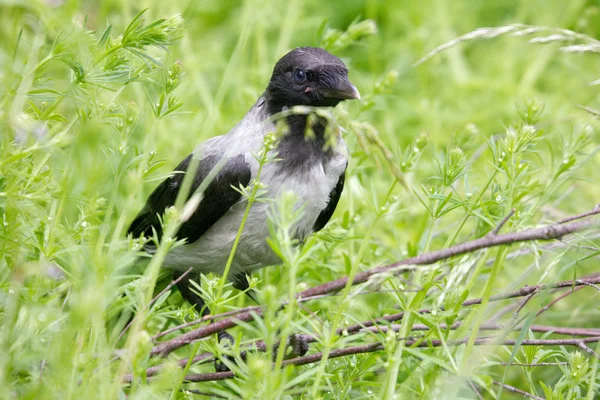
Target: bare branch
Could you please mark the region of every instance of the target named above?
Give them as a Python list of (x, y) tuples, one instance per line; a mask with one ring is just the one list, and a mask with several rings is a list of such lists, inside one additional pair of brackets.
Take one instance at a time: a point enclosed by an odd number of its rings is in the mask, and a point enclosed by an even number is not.
[[(580, 346), (580, 343), (584, 344), (589, 343), (596, 343), (600, 341), (600, 336), (579, 339), (528, 339), (524, 340), (519, 343), (515, 340), (508, 340), (498, 341), (488, 338), (477, 338), (473, 344), (479, 346), (501, 345), (512, 346), (518, 344), (522, 346)], [(328, 358), (332, 359), (356, 354), (369, 353), (382, 350), (384, 349), (383, 343), (377, 342), (373, 343), (333, 350), (329, 352)], [(222, 372), (220, 373), (194, 374), (185, 376), (185, 380), (189, 382), (198, 382), (228, 379), (235, 377), (232, 372)], [(282, 361), (282, 366), (293, 365), (304, 365), (319, 362), (323, 356), (323, 353), (316, 353)], [(444, 346), (444, 341), (436, 339), (434, 340), (406, 340), (406, 347), (423, 348), (428, 348)], [(458, 340), (449, 340), (445, 342), (446, 346), (459, 346), (467, 343), (469, 338)]]
[[(532, 325), (527, 328), (533, 332), (544, 333), (550, 333), (574, 336), (586, 336), (591, 337), (600, 336), (600, 329), (563, 327), (539, 325)], [(354, 335), (359, 333), (370, 332), (376, 334), (384, 334), (391, 330), (397, 332), (401, 332), (401, 325), (397, 324), (390, 324), (392, 325), (373, 326), (349, 333), (346, 335)], [(480, 326), (480, 331), (519, 331), (523, 329), (523, 326), (517, 326), (509, 327), (491, 323), (487, 323)], [(245, 350), (250, 350), (255, 349), (259, 351), (266, 351), (267, 347), (263, 340), (257, 340), (245, 346)], [(203, 353), (195, 357), (192, 363), (193, 364), (214, 360), (215, 356), (211, 353)], [(146, 377), (154, 376), (164, 368), (164, 363), (147, 369)], [(298, 334), (305, 343), (309, 344), (319, 341), (316, 336), (309, 334)], [(431, 330), (426, 324), (414, 324), (410, 330), (414, 332)], [(449, 327), (445, 324), (440, 325), (440, 330), (455, 330), (462, 326), (462, 322), (457, 322)], [(178, 361), (179, 368), (185, 368), (189, 359), (185, 358)], [(132, 381), (132, 375), (130, 374), (125, 376), (125, 382), (128, 383)], [(414, 337), (408, 338), (413, 340)]]
[(600, 203), (598, 203), (595, 207), (595, 208), (590, 211), (576, 215), (565, 218), (558, 221), (557, 220), (557, 224), (563, 224), (595, 215), (600, 213)]
[(566, 292), (554, 299), (536, 313), (536, 317), (548, 310), (551, 307), (559, 301), (563, 299), (573, 293), (580, 290), (585, 287), (587, 286), (585, 285), (581, 286), (580, 286), (573, 288), (573, 289)]
[(590, 355), (598, 359), (600, 359), (600, 355), (597, 353), (583, 342), (580, 342), (578, 345), (581, 349)]
[(196, 320), (186, 323), (175, 326), (164, 331), (160, 332), (152, 337), (152, 340), (155, 340), (159, 338), (183, 329), (200, 324), (207, 321), (212, 321), (216, 319), (230, 316), (234, 316), (243, 312), (250, 312), (262, 309), (260, 306), (250, 306), (242, 309), (229, 311), (215, 315), (206, 315)]
[(512, 208), (508, 215), (489, 233), (488, 232), (488, 236), (496, 236), (502, 228), (515, 213), (517, 209), (513, 208)]
[(470, 380), (468, 380), (469, 385), (476, 395), (480, 400), (484, 400), (484, 398), (479, 391), (476, 385)]
[[(533, 286), (526, 286), (513, 292), (492, 296), (489, 299), (490, 302), (498, 301), (512, 298), (528, 296), (534, 293), (550, 289), (581, 286), (586, 286), (589, 284), (600, 284), (600, 275), (587, 279), (572, 281), (567, 281), (551, 284), (544, 284)], [(359, 324), (355, 324), (338, 331), (338, 333), (347, 332), (354, 332), (366, 327), (370, 327), (382, 322), (388, 322), (389, 323), (401, 320), (404, 316), (406, 312), (402, 312), (385, 316)], [(465, 307), (482, 304), (483, 298), (477, 298), (475, 299), (467, 300), (460, 305)], [(434, 310), (430, 309), (423, 309), (416, 312), (423, 314), (429, 314)]]
[(227, 397), (210, 392), (205, 392), (194, 389), (183, 389), (180, 391), (187, 393), (203, 396), (211, 398), (218, 398), (227, 399), (231, 397)]
[[(197, 364), (203, 361), (210, 360), (214, 359), (214, 355), (211, 353), (201, 353), (203, 354), (196, 355), (193, 360), (191, 364)], [(156, 366), (148, 368), (146, 371), (146, 376), (149, 377), (154, 376), (161, 372), (164, 368), (166, 364), (161, 364)], [(177, 364), (179, 368), (184, 368), (188, 362), (188, 358), (178, 360)], [(128, 374), (124, 376), (124, 383), (131, 383), (133, 380), (133, 374)]]
[(537, 292), (533, 292), (524, 299), (521, 303), (517, 309), (513, 314), (513, 317), (516, 319), (521, 310), (525, 307), (528, 302), (537, 294)]
[[(487, 236), (439, 250), (426, 253), (391, 264), (385, 266), (377, 267), (368, 270), (357, 274), (352, 284), (364, 283), (372, 276), (376, 274), (393, 271), (398, 269), (402, 266), (419, 265), (428, 265), (460, 255), (477, 251), (482, 249), (528, 241), (541, 240), (550, 240), (557, 239), (569, 234), (590, 228), (592, 224), (588, 222), (578, 222), (569, 224), (553, 224), (518, 232), (514, 232), (492, 236)], [(299, 297), (306, 297), (334, 292), (339, 290), (346, 286), (348, 278), (344, 277), (339, 279), (308, 289), (299, 294)], [(600, 213), (599, 209), (592, 214)]]
[(552, 366), (567, 365), (570, 363), (565, 361), (566, 362), (551, 362), (529, 363), (515, 363), (501, 362), (496, 365), (506, 366), (510, 366), (531, 367), (539, 367)]
[[(577, 328), (539, 325), (532, 325), (527, 328), (533, 332), (544, 333), (550, 333), (573, 336), (580, 336), (595, 337), (600, 336), (600, 329), (588, 328)], [(391, 330), (397, 332), (401, 332), (401, 325), (397, 324), (392, 325), (374, 326), (348, 334), (353, 335), (359, 333), (370, 332), (376, 334), (384, 334)], [(511, 331), (519, 331), (523, 329), (523, 326), (506, 327), (498, 324), (484, 324), (480, 327), (480, 331), (500, 331), (504, 332)], [(261, 351), (266, 351), (266, 345), (262, 339), (251, 343), (246, 346), (247, 350), (254, 349)], [(196, 356), (192, 364), (211, 359), (215, 359), (213, 353), (204, 353)], [(317, 342), (319, 338), (310, 334), (298, 334), (304, 342), (308, 344)], [(426, 324), (414, 324), (411, 331), (429, 331), (430, 329)], [(152, 376), (157, 374), (163, 366), (163, 364), (149, 368), (147, 376)], [(448, 328), (445, 324), (440, 324), (440, 329), (444, 330), (448, 329), (455, 330), (462, 326), (462, 323), (458, 322), (452, 325)], [(178, 363), (182, 369), (187, 363), (187, 359), (180, 359)], [(131, 382), (131, 374), (126, 377), (126, 382)], [(414, 336), (408, 339), (414, 339)]]
[(494, 380), (493, 383), (495, 385), (500, 386), (509, 391), (515, 393), (522, 395), (522, 396), (538, 400), (544, 400), (544, 398), (537, 396), (507, 384)]
[(208, 373), (194, 374), (190, 374), (185, 376), (184, 381), (191, 382), (197, 382), (216, 381), (220, 380), (231, 379), (235, 377), (234, 373), (230, 371), (223, 372)]
[[(590, 328), (580, 328), (564, 327), (540, 325), (532, 325), (527, 328), (533, 332), (544, 333), (551, 332), (557, 334), (573, 336), (587, 336), (591, 337), (600, 336), (600, 329)], [(491, 324), (482, 324), (480, 328), (481, 331), (521, 331), (524, 327), (520, 326), (509, 327), (497, 324)], [(357, 332), (385, 333), (390, 329), (396, 332), (401, 331), (401, 325), (397, 324), (391, 324), (393, 325), (375, 326), (363, 329)], [(429, 331), (430, 329), (426, 324), (413, 324), (411, 331)], [(440, 324), (439, 328), (442, 330), (450, 329), (455, 330), (462, 326), (462, 322), (457, 322), (449, 327), (445, 324)], [(310, 335), (305, 335), (305, 338), (309, 343), (317, 340)]]

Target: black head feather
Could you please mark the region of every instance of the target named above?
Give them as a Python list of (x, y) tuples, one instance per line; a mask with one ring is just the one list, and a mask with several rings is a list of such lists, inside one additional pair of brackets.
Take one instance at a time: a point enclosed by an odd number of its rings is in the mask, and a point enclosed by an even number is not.
[(270, 81), (265, 94), (270, 109), (274, 112), (279, 112), (284, 107), (289, 107), (299, 105), (320, 106), (331, 107), (346, 99), (356, 99), (360, 98), (359, 92), (350, 82), (348, 78), (348, 69), (340, 59), (323, 49), (310, 47), (301, 47), (291, 51), (281, 58), (276, 64)]

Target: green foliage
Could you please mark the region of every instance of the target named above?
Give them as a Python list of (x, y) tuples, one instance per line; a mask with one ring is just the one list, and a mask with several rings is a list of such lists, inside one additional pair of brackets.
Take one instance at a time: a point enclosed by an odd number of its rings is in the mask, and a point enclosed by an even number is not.
[[(520, 398), (493, 382), (502, 382), (538, 396), (555, 399), (597, 398), (600, 388), (598, 361), (579, 348), (553, 346), (475, 346), (474, 337), (488, 335), (484, 325), (511, 303), (490, 301), (491, 296), (529, 285), (565, 280), (597, 273), (598, 229), (555, 243), (536, 242), (480, 251), (398, 275), (384, 274), (325, 298), (300, 304), (292, 300), (302, 290), (371, 268), (489, 234), (514, 209), (502, 232), (529, 228), (593, 208), (599, 198), (598, 68), (599, 6), (592, 1), (545, 1), (542, 13), (537, 2), (347, 1), (342, 5), (311, 0), (284, 2), (143, 2), (111, 0), (102, 2), (77, 1), (0, 2), (0, 387), (5, 398), (192, 398), (187, 388), (230, 398), (476, 398), (471, 383), (487, 398)], [(345, 137), (351, 158), (344, 194), (330, 225), (298, 247), (289, 229), (302, 215), (290, 196), (273, 205), (270, 244), (283, 263), (255, 273), (251, 283), (265, 309), (262, 316), (231, 330), (237, 344), (226, 348), (213, 337), (184, 347), (164, 359), (148, 356), (154, 342), (174, 338), (178, 332), (155, 335), (198, 316), (175, 292), (148, 303), (172, 279), (159, 267), (168, 249), (182, 244), (172, 238), (177, 227), (199, 200), (198, 192), (186, 203), (184, 193), (162, 221), (165, 235), (154, 257), (141, 263), (143, 240), (124, 236), (127, 227), (153, 188), (198, 142), (231, 129), (263, 91), (276, 60), (292, 46), (321, 45), (345, 59), (362, 99), (319, 114), (335, 122), (328, 133)], [(599, 327), (597, 288), (585, 286), (536, 317), (536, 313), (560, 293), (542, 292), (501, 317), (499, 335), (519, 341), (544, 337), (532, 325)], [(207, 275), (198, 286), (212, 310), (231, 311), (252, 303), (222, 278)], [(177, 360), (212, 351), (236, 373), (236, 380), (199, 383), (183, 383), (184, 374), (213, 372), (211, 362), (178, 368)], [(294, 332), (315, 336), (310, 352), (327, 356), (317, 363), (280, 368), (287, 350), (285, 338)], [(350, 325), (403, 311), (407, 316), (385, 333), (373, 331), (338, 335)], [(338, 349), (373, 343), (384, 346), (380, 352), (325, 359)], [(133, 325), (122, 339), (117, 314), (128, 305), (137, 311)], [(260, 177), (241, 193), (252, 201), (266, 201)], [(256, 156), (260, 163), (275, 162), (269, 154), (283, 126)], [(441, 340), (442, 346), (410, 347), (403, 340), (410, 336), (418, 341)], [(266, 352), (249, 351), (244, 361), (239, 353), (258, 339), (264, 340)], [(145, 378), (145, 370), (166, 361), (158, 377)], [(482, 306), (462, 307), (464, 300), (482, 297)], [(545, 367), (505, 366), (505, 362), (526, 364), (553, 363)], [(122, 384), (125, 374), (132, 374), (132, 384)], [(314, 113), (305, 107), (291, 112)]]

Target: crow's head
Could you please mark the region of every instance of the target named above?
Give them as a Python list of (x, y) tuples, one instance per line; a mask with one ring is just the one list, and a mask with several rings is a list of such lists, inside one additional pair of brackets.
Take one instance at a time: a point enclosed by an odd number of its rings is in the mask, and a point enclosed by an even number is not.
[(304, 47), (294, 49), (281, 58), (276, 64), (270, 81), (266, 91), (267, 100), (274, 111), (281, 111), (281, 107), (288, 107), (300, 105), (331, 107), (346, 99), (360, 99), (360, 95), (357, 89), (348, 79), (348, 69), (339, 58), (320, 48)]

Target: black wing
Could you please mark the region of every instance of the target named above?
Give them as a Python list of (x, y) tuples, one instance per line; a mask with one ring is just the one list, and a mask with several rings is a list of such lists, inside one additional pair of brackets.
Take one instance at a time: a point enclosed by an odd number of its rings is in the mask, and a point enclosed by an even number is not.
[[(247, 186), (251, 178), (250, 168), (245, 159), (244, 155), (239, 155), (226, 161), (204, 191), (202, 200), (194, 213), (180, 228), (176, 235), (178, 239), (186, 238), (188, 243), (196, 241), (215, 223), (240, 199), (241, 194), (232, 187)], [(152, 236), (153, 229), (157, 231), (158, 237), (163, 236), (159, 216), (160, 218), (166, 209), (174, 204), (186, 172), (192, 159), (192, 155), (185, 158), (174, 170), (179, 172), (163, 181), (153, 192), (149, 197), (145, 206), (131, 224), (128, 231), (136, 237), (142, 236)], [(219, 161), (216, 156), (208, 156), (199, 162), (191, 187), (189, 198), (206, 178)]]
[(313, 231), (316, 232), (322, 229), (327, 223), (330, 219), (334, 212), (336, 208), (342, 193), (344, 187), (345, 179), (345, 175), (346, 171), (344, 171), (340, 176), (338, 181), (335, 187), (330, 194), (328, 203), (326, 207), (322, 210), (317, 219), (313, 227)]

